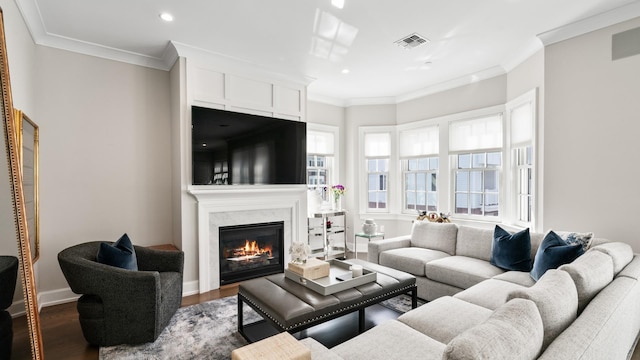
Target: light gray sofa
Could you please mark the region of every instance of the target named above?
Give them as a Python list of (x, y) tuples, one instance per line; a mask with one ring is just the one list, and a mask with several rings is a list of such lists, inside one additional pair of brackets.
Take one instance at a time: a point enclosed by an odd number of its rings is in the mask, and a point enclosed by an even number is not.
[[(489, 264), (493, 231), (448, 224), (445, 226), (415, 226), (410, 236), (372, 242), (369, 248), (369, 260), (412, 273), (420, 279), (419, 296), (432, 301), (330, 349), (311, 338), (300, 340), (312, 350), (313, 359), (597, 359), (625, 359), (631, 356), (640, 330), (640, 255), (635, 255), (628, 244), (596, 239), (587, 252), (571, 263), (546, 272), (536, 283), (527, 272), (505, 271)], [(542, 239), (543, 234), (532, 234), (532, 259)]]

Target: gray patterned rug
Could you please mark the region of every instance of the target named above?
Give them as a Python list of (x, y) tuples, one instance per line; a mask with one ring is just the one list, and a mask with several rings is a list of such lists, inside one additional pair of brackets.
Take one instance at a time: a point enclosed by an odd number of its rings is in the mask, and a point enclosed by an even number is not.
[[(247, 344), (246, 340), (237, 332), (237, 296), (232, 296), (178, 309), (168, 325), (155, 342), (138, 345), (123, 345), (108, 347), (101, 347), (99, 353), (99, 359), (104, 360), (159, 360), (170, 359), (174, 360), (207, 359), (229, 359), (231, 351)], [(410, 309), (411, 301), (409, 296), (404, 295), (382, 302), (383, 306), (402, 313)], [(244, 323), (249, 324), (262, 318), (247, 306), (244, 306)]]

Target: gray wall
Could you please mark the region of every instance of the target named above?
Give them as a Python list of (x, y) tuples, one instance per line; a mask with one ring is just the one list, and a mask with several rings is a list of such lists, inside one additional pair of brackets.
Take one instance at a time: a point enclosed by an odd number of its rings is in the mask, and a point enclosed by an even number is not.
[(638, 209), (637, 203), (640, 199), (640, 168), (638, 164), (640, 124), (640, 55), (611, 61), (611, 39), (613, 34), (640, 26), (640, 17), (632, 20), (548, 46), (545, 51), (544, 170), (544, 223), (546, 228), (592, 231), (598, 236), (629, 243), (636, 251), (640, 251), (640, 240), (632, 227), (637, 223)]
[(57, 264), (57, 253), (68, 246), (88, 241), (115, 241), (126, 231), (136, 245), (172, 244), (170, 150), (170, 94), (169, 73), (46, 47), (38, 46), (37, 51), (38, 80), (37, 85), (38, 116), (34, 120), (40, 125), (41, 223), (41, 254), (39, 274), (39, 293), (68, 287)]

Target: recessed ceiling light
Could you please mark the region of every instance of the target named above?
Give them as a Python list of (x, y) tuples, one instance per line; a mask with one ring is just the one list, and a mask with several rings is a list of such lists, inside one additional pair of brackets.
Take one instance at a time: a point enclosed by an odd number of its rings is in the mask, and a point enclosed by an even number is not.
[(164, 12), (166, 13), (161, 13), (159, 16), (161, 19), (167, 22), (170, 22), (174, 20), (173, 14), (172, 16), (171, 14)]
[(348, 74), (350, 71), (350, 70), (346, 68), (341, 71), (343, 75), (344, 74)]
[(331, 0), (332, 5), (337, 8), (340, 9), (342, 9), (344, 6), (345, 0)]

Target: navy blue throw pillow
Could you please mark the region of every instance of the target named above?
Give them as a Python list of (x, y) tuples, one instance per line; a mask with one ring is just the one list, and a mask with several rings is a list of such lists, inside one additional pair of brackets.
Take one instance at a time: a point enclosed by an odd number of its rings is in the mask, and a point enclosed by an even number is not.
[(494, 232), (490, 263), (505, 270), (518, 271), (523, 271), (527, 272), (531, 270), (531, 242), (528, 228), (516, 233), (511, 234), (496, 224)]
[(126, 232), (119, 240), (112, 244), (105, 243), (101, 243), (97, 255), (97, 261), (100, 263), (125, 269), (132, 270), (138, 270), (137, 261), (134, 247)]
[(555, 269), (564, 264), (570, 263), (585, 252), (581, 244), (568, 244), (558, 235), (554, 231), (550, 231), (545, 236), (538, 249), (535, 258), (533, 268), (530, 273), (530, 276), (536, 281), (549, 269)]

